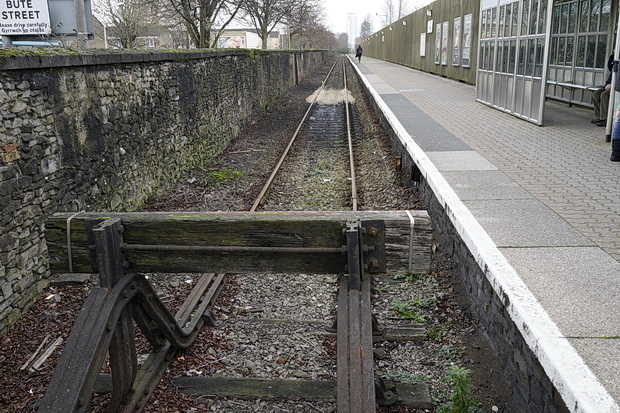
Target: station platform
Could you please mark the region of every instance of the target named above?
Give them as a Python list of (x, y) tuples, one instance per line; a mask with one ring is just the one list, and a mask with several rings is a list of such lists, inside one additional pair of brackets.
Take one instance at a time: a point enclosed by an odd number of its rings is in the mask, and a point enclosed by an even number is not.
[(475, 87), (380, 60), (364, 57), (361, 63), (354, 61), (383, 110), (392, 113), (408, 142), (407, 147), (437, 196), (448, 204), (457, 228), (476, 250), (471, 253), (488, 262), (492, 285), (497, 285), (507, 294), (527, 342), (572, 412), (620, 412), (620, 238), (620, 162), (610, 162), (611, 144), (605, 141), (605, 128), (592, 125), (593, 111), (550, 101), (545, 102), (544, 126), (538, 126), (475, 101)]

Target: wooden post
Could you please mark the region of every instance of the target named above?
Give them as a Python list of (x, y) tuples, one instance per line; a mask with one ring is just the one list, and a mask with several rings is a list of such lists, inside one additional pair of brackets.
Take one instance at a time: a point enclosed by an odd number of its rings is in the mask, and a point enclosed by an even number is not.
[[(113, 388), (112, 397), (108, 408), (109, 412), (121, 411), (123, 403), (131, 391), (137, 372), (137, 358), (135, 344), (135, 338), (131, 310), (131, 306), (127, 305), (123, 310), (115, 329), (109, 349)], [(113, 288), (124, 274), (123, 265), (123, 257), (121, 249), (122, 237), (122, 227), (120, 218), (105, 220), (93, 230), (99, 271), (100, 283), (101, 287)]]

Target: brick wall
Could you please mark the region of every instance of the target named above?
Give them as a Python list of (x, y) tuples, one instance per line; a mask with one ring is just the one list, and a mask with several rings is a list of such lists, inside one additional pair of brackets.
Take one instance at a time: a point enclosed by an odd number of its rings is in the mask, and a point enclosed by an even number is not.
[(223, 150), (236, 135), (258, 117), (304, 74), (310, 72), (329, 57), (327, 52), (227, 51), (212, 51), (145, 53), (103, 53), (99, 51), (65, 54), (46, 54), (35, 52), (0, 56), (0, 260), (0, 334), (13, 324), (49, 282), (43, 223), (48, 215), (58, 211), (134, 211), (151, 196), (161, 192), (175, 181), (184, 170), (204, 165)]

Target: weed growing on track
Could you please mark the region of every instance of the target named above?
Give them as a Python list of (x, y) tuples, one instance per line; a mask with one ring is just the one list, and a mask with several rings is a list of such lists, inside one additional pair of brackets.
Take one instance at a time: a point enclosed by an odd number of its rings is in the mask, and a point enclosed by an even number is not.
[(398, 371), (388, 371), (385, 376), (386, 379), (396, 382), (412, 384), (425, 383), (429, 383), (429, 378), (424, 375), (419, 375), (411, 374), (406, 372)]
[(436, 409), (437, 413), (481, 413), (482, 403), (475, 399), (472, 394), (471, 379), (470, 375), (474, 371), (454, 365), (450, 367), (449, 375), (443, 378), (444, 381), (451, 382), (453, 386), (449, 401)]
[(445, 359), (452, 362), (455, 362), (459, 360), (463, 357), (463, 352), (458, 348), (450, 344), (446, 343), (437, 351), (437, 357)]
[(234, 170), (217, 169), (213, 168), (205, 169), (206, 180), (212, 185), (218, 187), (224, 185), (228, 181), (235, 180), (240, 178), (244, 176), (242, 172)]
[(415, 274), (409, 273), (407, 274), (396, 275), (392, 278), (394, 278), (394, 280), (403, 280), (408, 282), (421, 281), (425, 281), (427, 277), (423, 274)]
[(396, 302), (393, 304), (393, 308), (400, 318), (408, 320), (412, 320), (419, 323), (426, 323), (426, 317), (415, 309), (411, 304), (400, 302)]
[(437, 301), (438, 300), (434, 297), (430, 297), (424, 298), (418, 297), (418, 298), (410, 300), (410, 304), (415, 308), (424, 309), (431, 309), (436, 305)]
[(451, 323), (446, 322), (436, 327), (432, 327), (427, 330), (427, 337), (432, 340), (439, 342), (445, 341), (444, 338), (449, 331), (452, 327)]

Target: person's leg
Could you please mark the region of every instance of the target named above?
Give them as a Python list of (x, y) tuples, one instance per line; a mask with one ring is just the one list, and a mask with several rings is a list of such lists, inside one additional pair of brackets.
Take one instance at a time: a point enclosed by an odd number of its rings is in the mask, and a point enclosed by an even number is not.
[(609, 100), (610, 90), (605, 90), (600, 94), (599, 105), (599, 121), (595, 124), (598, 126), (603, 127), (607, 125), (607, 120), (609, 104)]
[(594, 108), (595, 120), (601, 119), (601, 94), (605, 91), (602, 88), (597, 90), (592, 93), (592, 101)]
[(611, 141), (612, 145), (612, 153), (610, 157), (610, 161), (615, 162), (620, 162), (620, 138), (616, 139), (612, 139)]
[(606, 120), (608, 115), (609, 103), (610, 93), (610, 89), (608, 89), (603, 91), (600, 95), (600, 111), (599, 118), (602, 119)]

